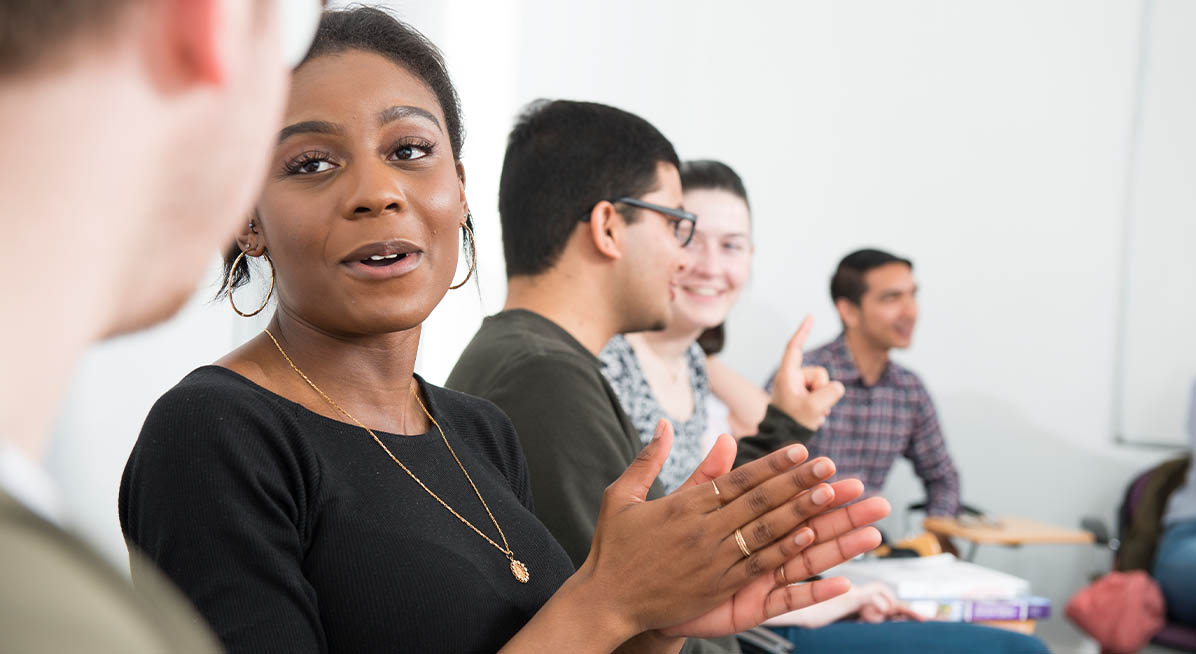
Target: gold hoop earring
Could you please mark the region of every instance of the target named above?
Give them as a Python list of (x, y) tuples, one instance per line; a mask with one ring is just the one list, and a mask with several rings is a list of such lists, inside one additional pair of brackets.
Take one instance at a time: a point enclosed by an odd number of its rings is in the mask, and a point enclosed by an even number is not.
[(471, 219), (471, 214), (467, 214), (466, 218), (467, 222), (462, 224), (461, 227), (469, 233), (470, 242), (472, 243), (471, 254), (472, 254), (470, 268), (466, 277), (463, 281), (455, 285), (450, 285), (449, 290), (455, 290), (465, 285), (471, 277), (475, 270), (477, 265), (476, 240), (472, 231), (467, 221)]
[(246, 252), (242, 251), (234, 261), (231, 267), (226, 285), (226, 291), (229, 302), (235, 312), (242, 317), (251, 317), (256, 315), (262, 311), (267, 306), (273, 291), (275, 283), (275, 268), (267, 252), (262, 255), (269, 264), (271, 273), (270, 280), (270, 286), (266, 296), (259, 307), (254, 311), (250, 313), (243, 313), (235, 304), (233, 296), (233, 281), (238, 266), (242, 258), (246, 256)]

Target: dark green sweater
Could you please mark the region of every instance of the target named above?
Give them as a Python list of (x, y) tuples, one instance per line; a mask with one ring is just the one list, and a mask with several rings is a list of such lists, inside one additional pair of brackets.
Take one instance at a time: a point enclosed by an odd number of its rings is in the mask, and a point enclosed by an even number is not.
[[(604, 489), (623, 473), (643, 447), (638, 432), (620, 406), (618, 398), (601, 373), (599, 360), (559, 325), (533, 312), (513, 309), (488, 317), (462, 354), (446, 383), (446, 387), (482, 397), (498, 405), (512, 420), (528, 462), (536, 514), (579, 566), (588, 556)], [(740, 440), (737, 465), (791, 443), (807, 441), (814, 434), (771, 405), (757, 435)], [(687, 652), (739, 652), (732, 638), (690, 643)], [(647, 499), (659, 498), (665, 494), (659, 483), (653, 483)]]

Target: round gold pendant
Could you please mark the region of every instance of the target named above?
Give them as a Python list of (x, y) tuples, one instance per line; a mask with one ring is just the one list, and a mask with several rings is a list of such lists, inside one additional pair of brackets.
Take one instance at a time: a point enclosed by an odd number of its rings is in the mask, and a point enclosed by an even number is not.
[(521, 562), (512, 558), (510, 564), (510, 569), (514, 577), (521, 583), (528, 583), (530, 576), (527, 567)]

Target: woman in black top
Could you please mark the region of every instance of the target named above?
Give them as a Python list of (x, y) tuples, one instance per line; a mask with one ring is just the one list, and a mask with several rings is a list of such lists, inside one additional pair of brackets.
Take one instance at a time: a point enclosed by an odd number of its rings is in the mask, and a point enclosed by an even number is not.
[[(127, 466), (121, 489), (120, 516), (127, 539), (148, 554), (194, 601), (230, 650), (259, 652), (476, 651), (677, 651), (684, 636), (726, 635), (846, 590), (842, 579), (789, 587), (783, 580), (804, 578), (876, 544), (877, 533), (866, 525), (888, 512), (883, 500), (833, 509), (857, 497), (856, 483), (819, 484), (834, 472), (826, 459), (802, 463), (805, 448), (791, 447), (726, 475), (734, 449), (725, 442), (696, 472), (689, 486), (659, 501), (643, 502), (643, 495), (666, 456), (672, 436), (667, 427), (607, 493), (590, 557), (575, 573), (564, 553), (532, 513), (526, 466), (511, 424), (492, 404), (424, 383), (413, 372), (421, 324), (449, 287), (455, 270), (458, 229), (470, 226), (460, 154), (462, 131), (457, 98), (437, 51), (418, 33), (376, 9), (326, 13), (312, 51), (293, 75), (293, 87), (270, 178), (228, 261), (232, 289), (248, 277), (247, 258), (269, 258), (279, 305), (267, 331), (217, 362), (188, 375), (153, 407)], [(472, 231), (462, 231), (467, 253), (472, 253)]]

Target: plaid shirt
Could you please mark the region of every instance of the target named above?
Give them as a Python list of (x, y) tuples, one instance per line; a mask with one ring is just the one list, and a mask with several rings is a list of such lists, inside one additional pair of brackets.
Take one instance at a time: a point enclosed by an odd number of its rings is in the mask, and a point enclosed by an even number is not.
[(890, 361), (874, 386), (865, 385), (843, 336), (806, 354), (802, 365), (818, 365), (827, 368), (831, 379), (844, 383), (846, 393), (832, 410), (822, 427), (808, 444), (812, 456), (829, 456), (836, 465), (839, 477), (858, 477), (871, 494), (880, 491), (895, 460), (902, 455), (911, 461), (927, 492), (929, 515), (956, 515), (960, 505), (959, 478), (943, 439), (932, 400), (919, 379), (913, 372)]

